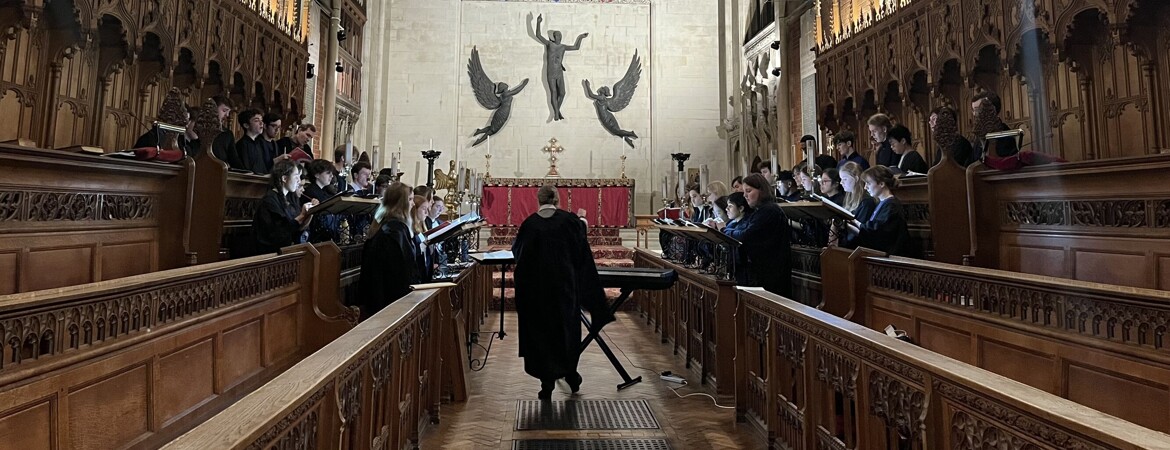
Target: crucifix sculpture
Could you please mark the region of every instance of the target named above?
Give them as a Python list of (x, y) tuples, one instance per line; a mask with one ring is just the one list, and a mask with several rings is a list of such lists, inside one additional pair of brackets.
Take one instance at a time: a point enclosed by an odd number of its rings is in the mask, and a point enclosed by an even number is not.
[(541, 151), (549, 154), (550, 167), (546, 177), (558, 177), (560, 176), (558, 172), (556, 163), (558, 159), (557, 155), (565, 150), (557, 143), (557, 139), (554, 137), (549, 141), (549, 145), (545, 146)]

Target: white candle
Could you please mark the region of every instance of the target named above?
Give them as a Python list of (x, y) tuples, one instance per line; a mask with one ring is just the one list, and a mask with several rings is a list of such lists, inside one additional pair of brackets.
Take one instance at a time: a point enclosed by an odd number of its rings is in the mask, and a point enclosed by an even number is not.
[(704, 192), (707, 188), (709, 179), (709, 174), (708, 165), (704, 164), (700, 166), (700, 192)]
[(428, 150), (429, 149), (433, 149), (433, 138), (431, 138), (429, 142)]
[(777, 171), (778, 161), (778, 154), (773, 153), (771, 159), (771, 165), (770, 169), (773, 177), (776, 177), (778, 173)]
[(414, 174), (414, 185), (417, 186), (419, 185), (421, 169), (421, 163), (420, 161), (416, 161)]
[(668, 184), (669, 186), (668, 180), (669, 176), (664, 176), (662, 182), (662, 187), (661, 191), (664, 199), (669, 198), (668, 191)]
[(464, 188), (466, 180), (464, 168), (462, 163), (457, 163), (457, 184), (456, 186), (458, 191), (462, 191)]

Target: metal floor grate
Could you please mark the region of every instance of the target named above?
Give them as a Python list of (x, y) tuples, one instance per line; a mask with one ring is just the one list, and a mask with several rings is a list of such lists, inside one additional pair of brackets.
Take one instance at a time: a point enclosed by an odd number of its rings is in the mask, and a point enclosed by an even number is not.
[(582, 440), (578, 439), (566, 440), (536, 439), (538, 440), (513, 440), (512, 450), (672, 450), (665, 439), (588, 439)]
[(557, 401), (522, 400), (518, 402), (516, 430), (584, 430), (607, 429), (658, 429), (660, 426), (645, 400), (579, 400)]

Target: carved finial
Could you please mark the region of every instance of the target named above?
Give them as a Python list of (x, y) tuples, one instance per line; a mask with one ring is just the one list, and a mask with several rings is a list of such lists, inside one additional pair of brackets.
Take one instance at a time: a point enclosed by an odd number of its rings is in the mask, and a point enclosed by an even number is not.
[(208, 150), (215, 137), (220, 131), (222, 127), (217, 112), (217, 103), (210, 98), (205, 100), (199, 111), (195, 125), (195, 132), (197, 136), (204, 137), (201, 141), (202, 152)]
[(177, 88), (171, 88), (160, 107), (158, 114), (158, 121), (169, 124), (179, 126), (185, 126), (187, 122), (187, 109), (181, 98), (181, 91)]

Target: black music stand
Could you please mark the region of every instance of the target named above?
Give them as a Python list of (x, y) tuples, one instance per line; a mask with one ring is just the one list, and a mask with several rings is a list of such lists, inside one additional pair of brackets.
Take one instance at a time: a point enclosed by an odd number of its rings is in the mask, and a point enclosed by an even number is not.
[[(631, 378), (629, 374), (603, 339), (599, 334), (606, 324), (601, 324), (595, 330), (590, 321), (582, 310), (580, 317), (588, 332), (581, 345), (582, 354), (591, 342), (596, 339), (598, 345), (622, 378), (624, 382), (617, 384), (617, 390), (622, 390), (642, 381), (642, 377)], [(657, 270), (659, 276), (656, 281), (661, 284), (652, 287), (643, 285), (639, 287), (621, 286), (620, 296), (609, 306), (610, 316), (614, 315), (628, 299), (633, 292), (638, 289), (659, 290), (669, 289), (677, 280), (678, 276), (674, 270)], [(607, 283), (607, 278), (615, 278), (625, 274), (634, 274), (647, 271), (647, 269), (637, 268), (605, 268), (598, 270), (603, 279), (602, 285), (608, 287), (613, 283)], [(609, 277), (605, 276), (607, 273), (614, 274)]]
[[(506, 336), (504, 325), (506, 273), (507, 267), (515, 264), (515, 258), (511, 250), (471, 254), (471, 258), (486, 266), (499, 266), (499, 272), (501, 277), (500, 286), (500, 322), (498, 331), (484, 332), (479, 333), (490, 333), (489, 342), (487, 348), (477, 343), (478, 332), (472, 342), (468, 342), (468, 349), (469, 365), (472, 370), (477, 371), (482, 370), (486, 364), (491, 348), (493, 337), (497, 336), (500, 341)], [(470, 346), (474, 344), (478, 345), (486, 351), (482, 360), (472, 358)], [(477, 369), (475, 362), (480, 362)]]

